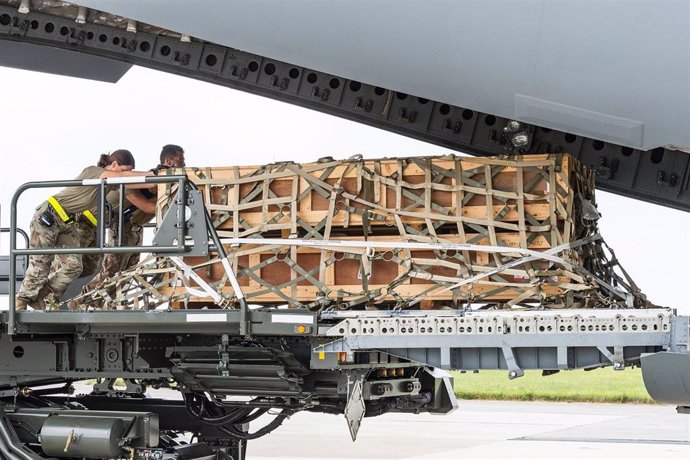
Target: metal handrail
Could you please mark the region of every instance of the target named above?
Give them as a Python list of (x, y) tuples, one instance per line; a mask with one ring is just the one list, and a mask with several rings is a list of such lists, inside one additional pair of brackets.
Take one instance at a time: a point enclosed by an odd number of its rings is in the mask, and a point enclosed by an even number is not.
[[(25, 247), (29, 249), (29, 237), (25, 230), (21, 228), (17, 228), (16, 231), (24, 238), (25, 242)], [(0, 227), (0, 233), (8, 233), (12, 230), (8, 227)]]
[[(26, 249), (29, 248), (30, 243), (28, 234), (22, 228), (17, 228), (17, 232), (23, 237)], [(10, 228), (8, 227), (0, 227), (0, 233), (10, 233)], [(10, 279), (8, 274), (8, 285), (13, 282), (16, 283), (17, 281), (17, 275), (15, 272), (15, 279)], [(28, 257), (23, 265), (25, 265), (24, 269), (28, 268)], [(9, 254), (8, 255), (8, 264), (10, 259)], [(22, 273), (21, 277), (23, 280), (24, 276)], [(1, 253), (0, 257), (4, 257)]]
[[(185, 220), (186, 192), (186, 175), (171, 175), (169, 176), (137, 176), (96, 179), (30, 182), (23, 184), (17, 189), (12, 198), (10, 216), (10, 261), (9, 276), (10, 280), (16, 279), (16, 270), (17, 256), (73, 254), (143, 253), (145, 252), (175, 254), (184, 253), (187, 249), (185, 245), (186, 229)], [(26, 190), (40, 188), (74, 187), (78, 186), (99, 186), (100, 202), (98, 215), (97, 232), (98, 247), (83, 248), (79, 247), (69, 248), (31, 248), (17, 249), (17, 233), (21, 232), (26, 238), (26, 233), (17, 228), (17, 203), (19, 198)], [(141, 183), (154, 184), (178, 183), (178, 190), (176, 202), (177, 208), (177, 244), (168, 246), (121, 246), (123, 226), (123, 217), (124, 189), (127, 184), (143, 184)], [(120, 193), (118, 216), (118, 246), (109, 247), (104, 245), (106, 227), (105, 222), (105, 204), (106, 186), (119, 185)], [(16, 331), (16, 284), (11, 282), (9, 288), (8, 334), (13, 335)]]

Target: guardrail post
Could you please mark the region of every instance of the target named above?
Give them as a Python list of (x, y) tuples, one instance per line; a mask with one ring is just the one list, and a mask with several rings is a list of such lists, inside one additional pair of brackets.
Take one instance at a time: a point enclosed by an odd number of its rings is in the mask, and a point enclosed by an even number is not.
[(106, 193), (105, 182), (101, 181), (99, 185), (99, 200), (98, 219), (96, 227), (98, 247), (104, 250), (106, 237), (105, 232), (105, 215), (106, 197)]
[(186, 233), (186, 211), (186, 189), (184, 185), (185, 181), (184, 177), (183, 178), (178, 179), (177, 206), (177, 216), (178, 220), (177, 227), (178, 238), (177, 245), (182, 250), (184, 250)]
[(9, 297), (8, 324), (7, 334), (12, 335), (16, 332), (15, 318), (16, 306), (16, 280), (17, 246), (17, 204), (19, 196), (27, 189), (31, 187), (32, 183), (27, 183), (19, 187), (13, 196), (11, 201), (10, 216), (10, 226), (9, 279), (9, 287), (8, 291)]
[(123, 233), (124, 229), (124, 202), (125, 188), (124, 184), (119, 184), (119, 194), (118, 229), (117, 246), (120, 247), (122, 246)]

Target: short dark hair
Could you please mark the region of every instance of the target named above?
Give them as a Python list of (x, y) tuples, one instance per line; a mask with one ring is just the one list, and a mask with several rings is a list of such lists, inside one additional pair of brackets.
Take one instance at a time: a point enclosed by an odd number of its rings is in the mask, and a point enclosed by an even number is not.
[(180, 154), (184, 154), (184, 150), (181, 146), (172, 144), (168, 144), (163, 146), (160, 155), (160, 164), (163, 164), (166, 160), (177, 156)]

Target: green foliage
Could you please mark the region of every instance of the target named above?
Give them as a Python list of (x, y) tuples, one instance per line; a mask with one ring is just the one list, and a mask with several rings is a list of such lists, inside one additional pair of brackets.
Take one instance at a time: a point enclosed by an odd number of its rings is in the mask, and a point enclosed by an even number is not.
[(525, 371), (525, 376), (512, 380), (508, 380), (508, 371), (481, 371), (477, 373), (467, 373), (453, 372), (455, 395), (461, 399), (536, 400), (574, 402), (653, 403), (644, 386), (640, 369), (626, 369), (622, 371), (615, 371), (610, 367), (588, 371), (562, 371), (554, 375), (542, 376), (540, 371)]

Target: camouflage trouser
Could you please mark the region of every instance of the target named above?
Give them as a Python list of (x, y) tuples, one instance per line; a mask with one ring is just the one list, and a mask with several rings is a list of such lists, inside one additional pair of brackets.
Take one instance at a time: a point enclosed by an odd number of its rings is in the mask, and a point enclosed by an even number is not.
[[(80, 247), (96, 247), (97, 234), (96, 229), (92, 224), (82, 223), (78, 229), (78, 234), (80, 243)], [(99, 254), (84, 254), (82, 257), (82, 271), (79, 277), (84, 277), (92, 275), (96, 273), (101, 255)]]
[[(132, 267), (138, 263), (141, 255), (137, 253), (115, 254), (105, 254), (100, 272), (86, 285), (82, 289), (82, 295), (99, 287), (104, 281), (111, 278), (119, 272), (124, 271)], [(123, 224), (123, 235), (122, 244), (126, 246), (137, 246), (141, 245), (143, 238), (143, 229), (141, 226), (132, 224), (128, 221)], [(114, 288), (109, 292), (110, 296), (114, 293)], [(85, 263), (85, 267), (92, 264), (91, 260), (89, 263)], [(117, 234), (115, 231), (114, 240), (117, 241)]]
[[(58, 301), (71, 282), (80, 276), (83, 267), (81, 256), (74, 254), (62, 254), (57, 256), (49, 255), (30, 256), (28, 267), (17, 297), (31, 304), (43, 302), (43, 296), (50, 294)], [(47, 201), (37, 208), (30, 224), (30, 248), (80, 247), (80, 242), (77, 225), (64, 223), (56, 214), (52, 227), (45, 227), (39, 221), (39, 216), (45, 211), (50, 209)], [(51, 271), (51, 265), (56, 257), (60, 263)], [(41, 298), (38, 297), (41, 290)]]

